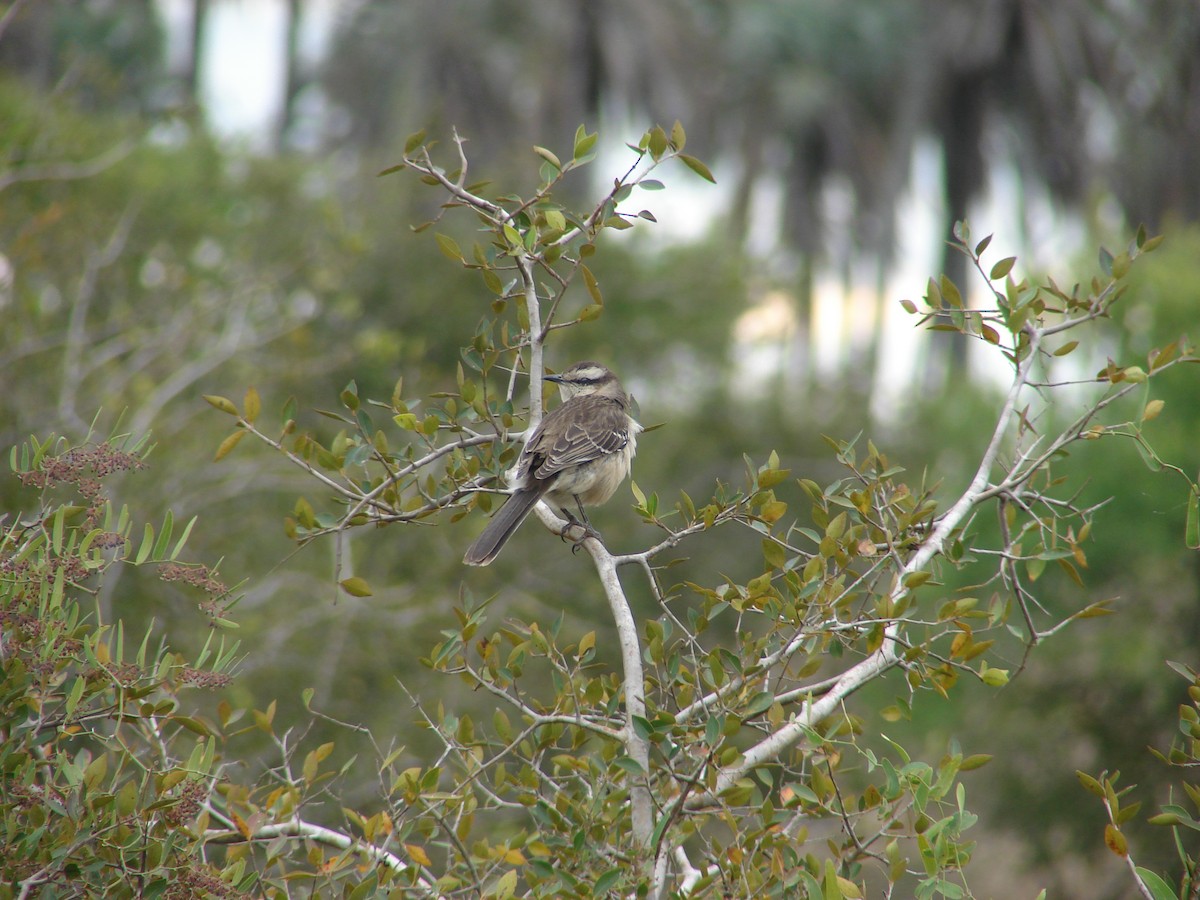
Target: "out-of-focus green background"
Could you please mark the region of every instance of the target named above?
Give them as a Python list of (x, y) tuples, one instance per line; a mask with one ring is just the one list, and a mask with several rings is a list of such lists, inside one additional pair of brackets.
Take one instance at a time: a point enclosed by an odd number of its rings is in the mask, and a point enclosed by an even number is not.
[[(0, 443), (6, 448), (33, 433), (154, 432), (152, 468), (122, 482), (120, 498), (148, 517), (201, 515), (188, 547), (246, 593), (236, 613), (247, 654), (237, 689), (248, 697), (280, 697), (280, 718), (299, 715), (299, 688), (314, 686), (317, 706), (419, 750), (423, 739), (397, 676), (425, 701), (454, 689), (418, 666), (463, 590), (549, 622), (568, 607), (567, 630), (606, 629), (606, 614), (569, 553), (557, 553), (532, 575), (526, 561), (546, 550), (545, 535), (521, 533), (493, 568), (468, 572), (458, 563), (471, 525), (358, 533), (346, 549), (376, 590), (372, 598), (337, 597), (329, 542), (296, 551), (281, 527), (298, 494), (313, 491), (276, 456), (245, 444), (218, 465), (211, 459), (228, 423), (199, 398), (256, 388), (274, 410), (294, 395), (304, 427), (328, 435), (335, 424), (317, 415), (352, 378), (361, 395), (387, 398), (400, 375), (411, 398), (452, 385), (458, 359), (490, 297), (411, 226), (437, 215), (436, 199), (405, 177), (377, 178), (413, 131), (465, 136), (474, 177), (517, 192), (536, 184), (535, 144), (565, 150), (580, 122), (602, 133), (599, 161), (564, 189), (583, 206), (631, 161), (622, 149), (652, 123), (685, 123), (689, 149), (715, 172), (715, 188), (679, 168), (648, 204), (658, 221), (608, 239), (593, 262), (607, 299), (604, 317), (549, 346), (555, 368), (586, 355), (610, 362), (638, 397), (644, 423), (666, 423), (642, 441), (634, 475), (643, 491), (700, 496), (773, 448), (794, 472), (821, 482), (837, 476), (821, 435), (868, 435), (895, 460), (954, 491), (991, 429), (986, 414), (1002, 375), (949, 337), (916, 332), (898, 305), (942, 270), (974, 292), (962, 255), (943, 252), (953, 221), (966, 218), (1027, 273), (1067, 283), (1092, 276), (1097, 245), (1121, 248), (1141, 222), (1168, 241), (1135, 272), (1109, 354), (1129, 362), (1200, 323), (1200, 14), (1192, 0), (1022, 2), (947, 0), (572, 0), (551, 4), (487, 0), (105, 0), (0, 4)], [(861, 699), (867, 728), (925, 742), (935, 757), (950, 739), (998, 761), (967, 778), (981, 843), (968, 881), (979, 896), (1125, 897), (1120, 862), (1104, 849), (1102, 809), (1078, 786), (1073, 770), (1118, 769), (1161, 802), (1166, 774), (1145, 749), (1169, 745), (1184, 687), (1163, 660), (1200, 665), (1200, 570), (1183, 544), (1184, 494), (1179, 481), (1153, 477), (1130, 446), (1102, 441), (1080, 454), (1086, 500), (1109, 498), (1088, 545), (1084, 590), (1048, 571), (1044, 591), (1062, 610), (1117, 597), (1118, 617), (1086, 621), (1055, 637), (1006, 691), (966, 688), (951, 703), (919, 696), (911, 723), (882, 720), (892, 683)], [(202, 643), (189, 597), (126, 573), (97, 599), (104, 616), (159, 622), (176, 644)], [(1146, 432), (1163, 457), (1195, 473), (1200, 406), (1175, 372), (1153, 384), (1167, 408)], [(635, 548), (651, 539), (620, 496), (595, 518), (615, 549)], [(1142, 865), (1171, 865), (1165, 832), (1131, 826)], [(737, 570), (740, 548), (726, 539), (697, 546), (710, 568)], [(0, 486), (0, 511), (20, 510), (24, 497), (10, 479)]]

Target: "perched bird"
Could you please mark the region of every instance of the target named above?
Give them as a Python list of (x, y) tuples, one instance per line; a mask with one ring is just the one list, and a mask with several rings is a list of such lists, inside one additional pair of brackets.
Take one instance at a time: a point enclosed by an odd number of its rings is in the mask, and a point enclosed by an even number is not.
[(560, 509), (572, 525), (580, 522), (567, 508), (573, 499), (586, 529), (591, 530), (583, 506), (604, 504), (630, 472), (640, 425), (629, 415), (630, 401), (616, 376), (606, 366), (586, 360), (546, 379), (559, 385), (564, 402), (543, 418), (526, 443), (508, 478), (514, 491), (465, 554), (463, 561), (466, 565), (488, 566), (540, 499)]

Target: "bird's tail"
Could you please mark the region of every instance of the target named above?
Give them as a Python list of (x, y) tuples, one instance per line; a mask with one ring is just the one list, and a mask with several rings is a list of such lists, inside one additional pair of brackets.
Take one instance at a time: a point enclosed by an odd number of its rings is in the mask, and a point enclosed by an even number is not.
[(542, 492), (537, 490), (520, 490), (510, 496), (504, 505), (491, 520), (480, 535), (467, 550), (463, 559), (464, 564), (475, 566), (486, 566), (495, 558), (515, 531), (528, 515), (541, 497)]

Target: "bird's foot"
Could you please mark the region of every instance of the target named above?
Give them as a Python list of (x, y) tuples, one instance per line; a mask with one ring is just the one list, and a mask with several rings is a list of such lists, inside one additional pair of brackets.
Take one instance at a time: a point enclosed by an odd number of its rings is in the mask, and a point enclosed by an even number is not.
[(588, 522), (582, 522), (568, 511), (562, 510), (567, 520), (567, 524), (560, 530), (560, 538), (565, 541), (570, 540), (572, 544), (572, 553), (576, 552), (588, 538), (602, 539), (600, 533)]

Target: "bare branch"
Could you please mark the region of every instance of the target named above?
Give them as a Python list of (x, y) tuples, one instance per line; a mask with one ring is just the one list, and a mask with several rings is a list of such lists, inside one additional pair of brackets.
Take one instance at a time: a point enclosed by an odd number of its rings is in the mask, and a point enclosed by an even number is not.
[[(124, 140), (90, 160), (79, 162), (32, 163), (0, 173), (0, 192), (17, 183), (37, 181), (64, 181), (90, 178), (110, 168), (128, 156), (137, 145), (133, 140)], [(0, 37), (7, 25), (12, 13), (20, 6), (19, 2), (9, 7), (0, 23)]]
[[(211, 829), (205, 832), (201, 839), (206, 843), (217, 844), (235, 844), (262, 841), (283, 837), (309, 840), (335, 847), (342, 850), (351, 850), (362, 854), (375, 864), (384, 866), (397, 873), (409, 872), (414, 868), (398, 856), (382, 848), (332, 829), (296, 817), (289, 821), (261, 826), (248, 834), (236, 829)], [(422, 875), (418, 877), (416, 884), (430, 897), (440, 897), (432, 883)]]

